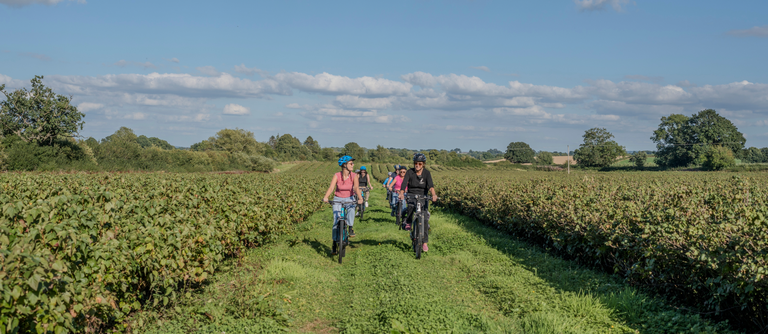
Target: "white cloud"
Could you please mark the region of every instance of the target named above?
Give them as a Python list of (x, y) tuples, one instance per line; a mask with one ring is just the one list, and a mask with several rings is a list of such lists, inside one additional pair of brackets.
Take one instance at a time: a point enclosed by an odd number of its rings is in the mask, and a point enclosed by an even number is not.
[(250, 109), (246, 107), (236, 104), (228, 104), (224, 107), (223, 112), (223, 114), (228, 115), (249, 115), (250, 113)]
[(196, 70), (206, 75), (216, 77), (221, 75), (222, 73), (215, 69), (215, 67), (211, 66), (204, 66), (200, 67), (196, 67)]
[[(18, 8), (30, 5), (36, 4), (49, 5), (47, 6), (58, 4), (64, 0), (0, 0), (0, 4), (4, 4), (10, 7)], [(88, 3), (84, 0), (69, 0), (74, 1), (79, 4), (84, 4)]]
[(410, 92), (412, 85), (408, 83), (399, 82), (380, 78), (366, 77), (352, 78), (323, 73), (314, 76), (302, 73), (293, 72), (289, 73), (280, 73), (275, 75), (275, 79), (297, 89), (307, 92), (314, 92), (323, 94), (338, 95), (384, 96), (389, 95), (403, 95)]
[(255, 74), (259, 74), (260, 76), (265, 77), (269, 75), (269, 73), (267, 72), (254, 67), (255, 68), (249, 68), (247, 67), (243, 64), (239, 65), (235, 65), (234, 68), (236, 72), (252, 76)]
[(121, 60), (116, 62), (112, 65), (119, 67), (134, 66), (141, 67), (145, 69), (152, 68), (156, 68), (156, 66), (150, 62), (139, 62), (131, 61)]
[(337, 105), (345, 108), (356, 109), (384, 109), (389, 108), (392, 104), (392, 98), (365, 98), (357, 96), (351, 95), (340, 95), (342, 96), (337, 96), (335, 101)]
[(752, 28), (743, 30), (732, 30), (726, 33), (733, 36), (746, 37), (768, 37), (768, 25), (764, 26), (756, 26)]
[(160, 73), (144, 74), (127, 74), (107, 75), (95, 77), (81, 76), (60, 76), (56, 75), (45, 78), (51, 85), (65, 93), (75, 95), (97, 95), (105, 93), (126, 94), (154, 94), (158, 96), (175, 96), (195, 98), (216, 98), (227, 97), (250, 98), (262, 98), (268, 95), (291, 95), (292, 91), (287, 86), (272, 80), (253, 81), (246, 79), (237, 78), (225, 73), (217, 77), (203, 77), (186, 74)]
[(577, 7), (581, 11), (587, 11), (604, 10), (607, 5), (609, 5), (617, 12), (623, 11), (623, 6), (633, 3), (629, 0), (573, 0)]
[(486, 72), (490, 72), (490, 69), (488, 67), (484, 66), (470, 66), (470, 68), (480, 70)]
[(98, 103), (84, 102), (77, 105), (78, 110), (82, 112), (86, 112), (100, 109), (104, 107), (104, 104)]
[(695, 87), (698, 86), (694, 83), (689, 82), (691, 81), (686, 80), (682, 80), (677, 83), (677, 86), (685, 88), (691, 87)]

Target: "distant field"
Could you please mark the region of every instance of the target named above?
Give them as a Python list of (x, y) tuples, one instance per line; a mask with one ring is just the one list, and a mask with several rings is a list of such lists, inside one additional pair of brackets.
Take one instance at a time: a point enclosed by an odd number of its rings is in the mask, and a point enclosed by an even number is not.
[(554, 156), (553, 159), (553, 163), (559, 165), (566, 164), (566, 162), (570, 159), (572, 165), (574, 165), (577, 163), (576, 162), (573, 158), (573, 156)]

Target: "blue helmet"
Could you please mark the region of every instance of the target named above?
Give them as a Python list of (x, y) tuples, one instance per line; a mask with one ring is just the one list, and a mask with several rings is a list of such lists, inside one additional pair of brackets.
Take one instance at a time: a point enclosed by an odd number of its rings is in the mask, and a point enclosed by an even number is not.
[(360, 171), (366, 171), (367, 173), (367, 169), (366, 166), (361, 166), (360, 169)]
[(395, 164), (397, 165), (394, 165), (394, 169), (397, 170), (398, 170), (400, 165), (399, 164)]
[(355, 159), (348, 155), (345, 155), (340, 158), (339, 157), (338, 164), (340, 166), (342, 166), (350, 161), (354, 161)]

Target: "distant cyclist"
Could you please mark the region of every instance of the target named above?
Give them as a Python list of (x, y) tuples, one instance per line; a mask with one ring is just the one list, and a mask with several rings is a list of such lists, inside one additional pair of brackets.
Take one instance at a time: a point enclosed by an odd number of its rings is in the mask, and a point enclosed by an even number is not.
[[(433, 203), (437, 198), (430, 172), (424, 166), (426, 162), (426, 156), (421, 153), (416, 153), (413, 157), (414, 167), (410, 169), (406, 172), (399, 190), (399, 196), (400, 200), (405, 200), (406, 188), (408, 194), (421, 195), (426, 195), (431, 192)], [(410, 222), (412, 218), (416, 204), (415, 200), (408, 198), (407, 203), (407, 215), (406, 222)], [(423, 208), (427, 213), (426, 218), (426, 230), (429, 231), (429, 223), (428, 201)], [(422, 251), (427, 252), (428, 232), (426, 233)], [(410, 230), (410, 224), (406, 224), (406, 230)]]
[[(398, 170), (397, 170), (395, 175), (394, 180), (389, 186), (388, 190), (397, 192), (401, 186), (403, 182), (407, 169), (406, 167), (401, 165), (397, 165)], [(391, 216), (395, 216), (397, 205), (400, 200), (398, 196), (392, 196), (391, 204)], [(398, 213), (402, 216), (407, 206), (403, 200), (402, 212)]]
[(334, 222), (332, 230), (332, 237), (334, 241), (332, 247), (333, 254), (337, 254), (337, 236), (338, 220), (340, 216), (342, 208), (342, 202), (346, 210), (346, 217), (349, 228), (349, 236), (354, 238), (355, 234), (353, 228), (355, 212), (355, 203), (353, 194), (357, 194), (357, 204), (362, 204), (362, 198), (359, 186), (357, 175), (352, 171), (354, 167), (354, 159), (347, 155), (340, 157), (338, 163), (341, 168), (340, 172), (334, 174), (329, 187), (323, 199), (324, 202), (329, 202), (329, 197), (335, 188), (334, 202), (333, 206)]
[(359, 187), (363, 190), (365, 194), (364, 199), (365, 197), (365, 207), (368, 208), (368, 200), (370, 193), (370, 188), (373, 184), (370, 181), (370, 176), (367, 171), (367, 166), (360, 166), (360, 173), (358, 176), (358, 181)]
[(392, 191), (390, 186), (389, 185), (394, 178), (395, 174), (394, 172), (388, 172), (387, 175), (388, 175), (386, 179), (384, 180), (383, 185), (388, 191), (387, 192), (387, 201), (391, 203), (392, 197)]

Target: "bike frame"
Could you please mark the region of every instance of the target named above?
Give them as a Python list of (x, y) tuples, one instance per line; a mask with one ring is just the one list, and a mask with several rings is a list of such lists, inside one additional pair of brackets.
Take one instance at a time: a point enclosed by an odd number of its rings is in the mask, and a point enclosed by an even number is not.
[(345, 255), (346, 242), (349, 238), (348, 226), (346, 219), (347, 210), (345, 205), (351, 203), (347, 201), (329, 201), (328, 203), (332, 205), (337, 204), (341, 204), (341, 209), (338, 220), (337, 225), (337, 233), (338, 233), (337, 237), (338, 263), (342, 264), (342, 259)]
[(422, 203), (432, 197), (425, 195), (406, 195), (406, 199), (409, 197), (415, 199), (415, 209), (411, 219), (412, 239), (412, 243), (417, 260), (421, 258), (422, 248), (424, 243), (426, 230), (425, 213), (422, 209)]

